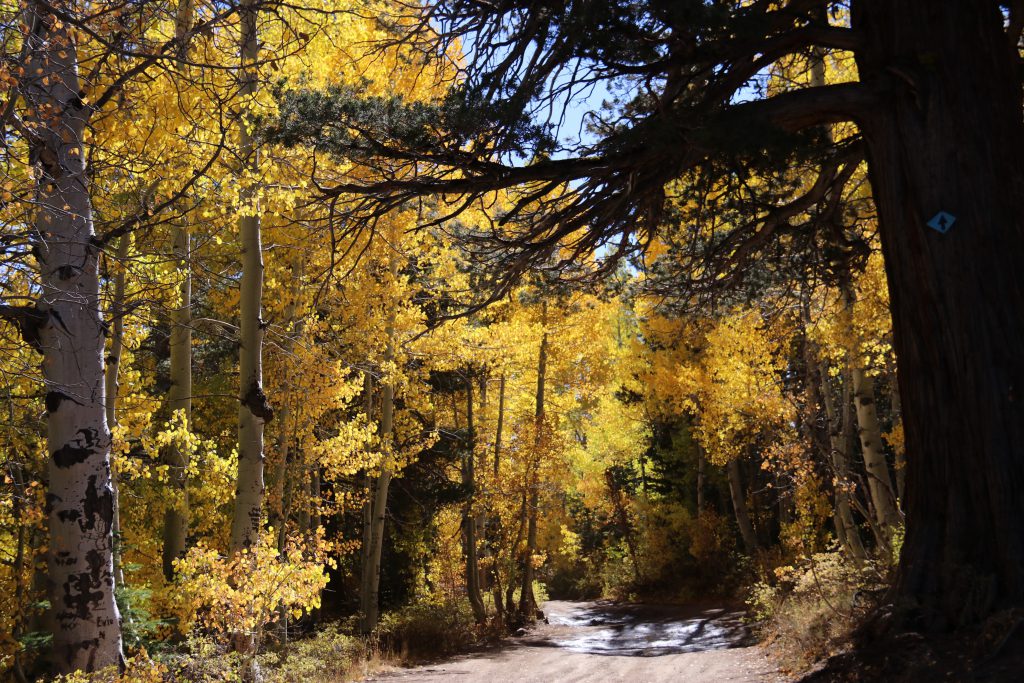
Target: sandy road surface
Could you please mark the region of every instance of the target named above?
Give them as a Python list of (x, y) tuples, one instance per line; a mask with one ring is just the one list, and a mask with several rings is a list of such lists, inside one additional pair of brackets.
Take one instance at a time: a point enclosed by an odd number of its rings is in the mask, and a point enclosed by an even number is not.
[(539, 681), (574, 682), (628, 681), (638, 683), (669, 681), (676, 683), (774, 682), (783, 681), (759, 649), (751, 646), (749, 631), (740, 623), (741, 614), (720, 608), (685, 608), (664, 606), (612, 605), (603, 603), (550, 601), (543, 607), (549, 622), (499, 647), (467, 654), (448, 662), (379, 674), (368, 681), (415, 683), (444, 681), (464, 683), (503, 683)]

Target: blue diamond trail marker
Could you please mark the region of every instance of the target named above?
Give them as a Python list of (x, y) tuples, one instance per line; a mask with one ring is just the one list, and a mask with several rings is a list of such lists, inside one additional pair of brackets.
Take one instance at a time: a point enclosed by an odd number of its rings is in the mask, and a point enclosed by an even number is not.
[(938, 232), (944, 234), (948, 232), (956, 220), (955, 216), (945, 211), (940, 211), (928, 221), (927, 225)]

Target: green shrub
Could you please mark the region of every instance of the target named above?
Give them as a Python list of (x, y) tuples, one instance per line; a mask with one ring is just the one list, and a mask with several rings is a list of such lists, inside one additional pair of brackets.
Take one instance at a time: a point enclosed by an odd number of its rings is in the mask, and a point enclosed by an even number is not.
[(439, 602), (422, 601), (384, 615), (376, 632), (381, 647), (400, 654), (403, 659), (407, 656), (414, 658), (428, 658), (437, 657), (461, 651), (478, 639), (471, 608), (467, 601), (462, 599)]
[(366, 664), (376, 658), (376, 654), (368, 649), (365, 641), (342, 632), (336, 623), (325, 626), (310, 637), (292, 641), (279, 652), (265, 654), (260, 657), (261, 668), (268, 683), (303, 683), (307, 681), (342, 681), (360, 678), (365, 674)]

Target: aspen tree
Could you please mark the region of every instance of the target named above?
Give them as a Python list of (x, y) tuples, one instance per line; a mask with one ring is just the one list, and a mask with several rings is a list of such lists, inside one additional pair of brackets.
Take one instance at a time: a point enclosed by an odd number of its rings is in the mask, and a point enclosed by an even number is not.
[[(289, 460), (292, 454), (292, 443), (295, 417), (291, 400), (283, 400), (279, 412), (277, 441), (276, 464), (272, 476), (274, 494), (269, 514), (269, 523), (277, 535), (277, 544), (280, 551), (284, 550), (286, 538), (286, 530), (289, 513)], [(295, 350), (296, 341), (303, 333), (303, 320), (299, 318), (299, 304), (304, 266), (298, 259), (291, 267), (292, 282), (285, 312), (285, 320), (290, 329), (285, 329), (285, 337), (281, 345), (282, 354), (286, 367), (284, 371), (286, 391), (293, 392), (295, 379), (293, 365), (289, 361)]]
[(837, 533), (841, 542), (854, 560), (861, 560), (866, 557), (859, 531), (854, 521), (850, 500), (852, 494), (848, 480), (848, 441), (843, 438), (842, 422), (838, 415), (834, 395), (829, 379), (829, 372), (827, 362), (822, 360), (819, 365), (819, 375), (821, 383), (821, 396), (825, 407), (830, 443), (830, 453), (835, 485), (835, 500)]
[(542, 331), (538, 355), (534, 422), (535, 435), (533, 456), (526, 474), (527, 478), (528, 500), (526, 505), (527, 525), (527, 539), (522, 561), (522, 578), (519, 609), (520, 618), (530, 619), (537, 606), (533, 590), (534, 571), (533, 560), (537, 544), (537, 520), (539, 512), (539, 470), (542, 451), (546, 443), (545, 400), (545, 385), (547, 369), (548, 345), (548, 304), (546, 299), (541, 302), (541, 323)]
[(857, 302), (857, 294), (851, 282), (845, 280), (840, 287), (840, 298), (843, 309), (842, 316), (850, 327), (853, 348), (846, 351), (846, 357), (849, 368), (850, 385), (857, 423), (857, 430), (867, 477), (867, 485), (875, 517), (874, 522), (879, 530), (883, 547), (888, 547), (893, 533), (901, 521), (882, 441), (881, 429), (875, 402), (874, 380), (865, 365), (861, 334), (854, 323), (853, 310)]
[(462, 456), (462, 482), (469, 495), (464, 507), (463, 516), (463, 528), (465, 552), (465, 570), (467, 594), (477, 623), (482, 624), (486, 622), (486, 611), (481, 597), (477, 556), (477, 519), (473, 512), (473, 500), (476, 496), (475, 486), (474, 463), (476, 444), (476, 437), (473, 406), (473, 390), (472, 373), (468, 372), (465, 384), (467, 420), (466, 442)]
[(107, 421), (103, 355), (105, 334), (100, 312), (98, 263), (83, 137), (91, 109), (81, 100), (76, 43), (68, 26), (44, 3), (28, 2), (25, 12), (24, 68), (27, 75), (20, 82), (20, 93), (25, 102), (24, 122), (36, 179), (36, 213), (34, 226), (42, 292), (24, 329), (43, 356), (43, 372), (47, 385), (46, 401), (49, 455), (49, 551), (48, 576), (53, 624), (53, 662), (58, 672), (92, 671), (122, 662), (120, 617), (115, 600), (113, 521), (115, 503), (110, 471), (111, 437)]
[[(179, 280), (176, 299), (170, 313), (170, 387), (168, 393), (168, 407), (173, 415), (180, 415), (185, 429), (191, 432), (192, 426), (192, 267), (191, 238), (187, 216), (180, 221), (173, 222), (171, 228), (172, 254)], [(162, 566), (165, 579), (171, 581), (174, 577), (174, 561), (184, 556), (188, 534), (188, 454), (179, 442), (167, 446), (163, 458), (168, 467), (170, 493), (165, 510), (163, 531)], [(184, 58), (188, 49), (188, 34), (193, 24), (194, 0), (178, 0), (175, 16), (175, 38), (178, 42), (178, 54)]]
[[(108, 428), (112, 430), (117, 424), (117, 404), (119, 389), (119, 372), (124, 339), (125, 296), (126, 282), (126, 264), (131, 245), (131, 234), (119, 238), (116, 254), (116, 269), (113, 279), (113, 288), (110, 310), (110, 350), (106, 358), (105, 377), (106, 405), (106, 416)], [(124, 579), (120, 548), (122, 542), (120, 516), (120, 499), (116, 471), (111, 471), (111, 485), (114, 503), (112, 530), (114, 541), (113, 557), (115, 578), (118, 584), (123, 585)]]
[[(362, 633), (370, 633), (376, 628), (379, 617), (379, 596), (380, 564), (387, 507), (388, 491), (392, 476), (392, 464), (388, 462), (393, 450), (395, 371), (397, 302), (392, 302), (385, 327), (386, 346), (383, 360), (386, 376), (381, 390), (380, 446), (384, 455), (384, 463), (372, 486), (372, 500), (369, 553), (363, 555), (365, 562), (362, 568), (360, 598), (362, 616), (360, 626)], [(399, 258), (397, 253), (392, 253), (389, 262), (389, 270), (393, 280), (399, 271)]]
[(232, 525), (231, 546), (235, 552), (254, 546), (258, 538), (262, 520), (264, 492), (264, 467), (263, 438), (264, 424), (273, 416), (262, 384), (262, 351), (264, 331), (261, 315), (264, 266), (263, 262), (257, 176), (259, 169), (259, 151), (252, 132), (254, 121), (248, 112), (257, 87), (256, 63), (258, 59), (257, 8), (255, 0), (245, 0), (240, 11), (241, 32), (240, 36), (239, 109), (237, 122), (240, 191), (238, 224), (242, 257), (242, 272), (240, 290), (238, 449), (238, 465), (236, 498)]

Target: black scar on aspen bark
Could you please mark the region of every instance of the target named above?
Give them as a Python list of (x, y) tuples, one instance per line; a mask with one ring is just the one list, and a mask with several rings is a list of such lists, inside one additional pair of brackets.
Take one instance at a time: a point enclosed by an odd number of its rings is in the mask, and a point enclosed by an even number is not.
[(87, 483), (86, 494), (83, 504), (84, 519), (80, 524), (83, 531), (96, 529), (96, 517), (107, 526), (101, 530), (105, 531), (112, 526), (113, 516), (113, 496), (109, 488), (101, 492), (96, 485), (96, 476), (90, 476)]
[(80, 519), (82, 515), (80, 511), (76, 509), (66, 509), (68, 510), (63, 510), (58, 513), (58, 518), (62, 521), (67, 522), (71, 522)]
[(99, 638), (91, 638), (68, 644), (66, 648), (66, 661), (71, 662), (75, 660), (75, 653), (79, 650), (90, 651), (90, 654), (86, 670), (92, 671), (95, 667), (95, 659), (97, 650), (99, 646)]
[(58, 391), (49, 391), (45, 397), (45, 405), (47, 413), (55, 413), (59, 408), (61, 402), (65, 400), (69, 400), (79, 405), (83, 405), (82, 403), (62, 392)]
[(250, 411), (255, 416), (261, 418), (266, 422), (270, 422), (273, 418), (274, 412), (267, 399), (262, 387), (254, 383), (245, 394), (242, 402)]
[[(99, 587), (99, 582), (93, 580), (92, 558), (87, 558), (90, 564), (90, 571), (82, 572), (70, 575), (64, 585), (64, 595), (62, 601), (65, 609), (58, 614), (58, 619), (79, 619), (84, 620), (89, 618), (93, 607), (103, 596), (102, 592), (95, 592), (90, 589)], [(96, 551), (90, 551), (90, 554), (100, 554)]]
[(82, 445), (67, 443), (52, 454), (56, 466), (63, 469), (84, 462), (94, 451), (98, 443), (98, 432), (94, 429), (79, 429), (77, 433), (83, 436), (79, 440)]
[(80, 275), (82, 271), (79, 267), (70, 264), (66, 264), (57, 268), (57, 274), (60, 280), (65, 281), (71, 279)]

